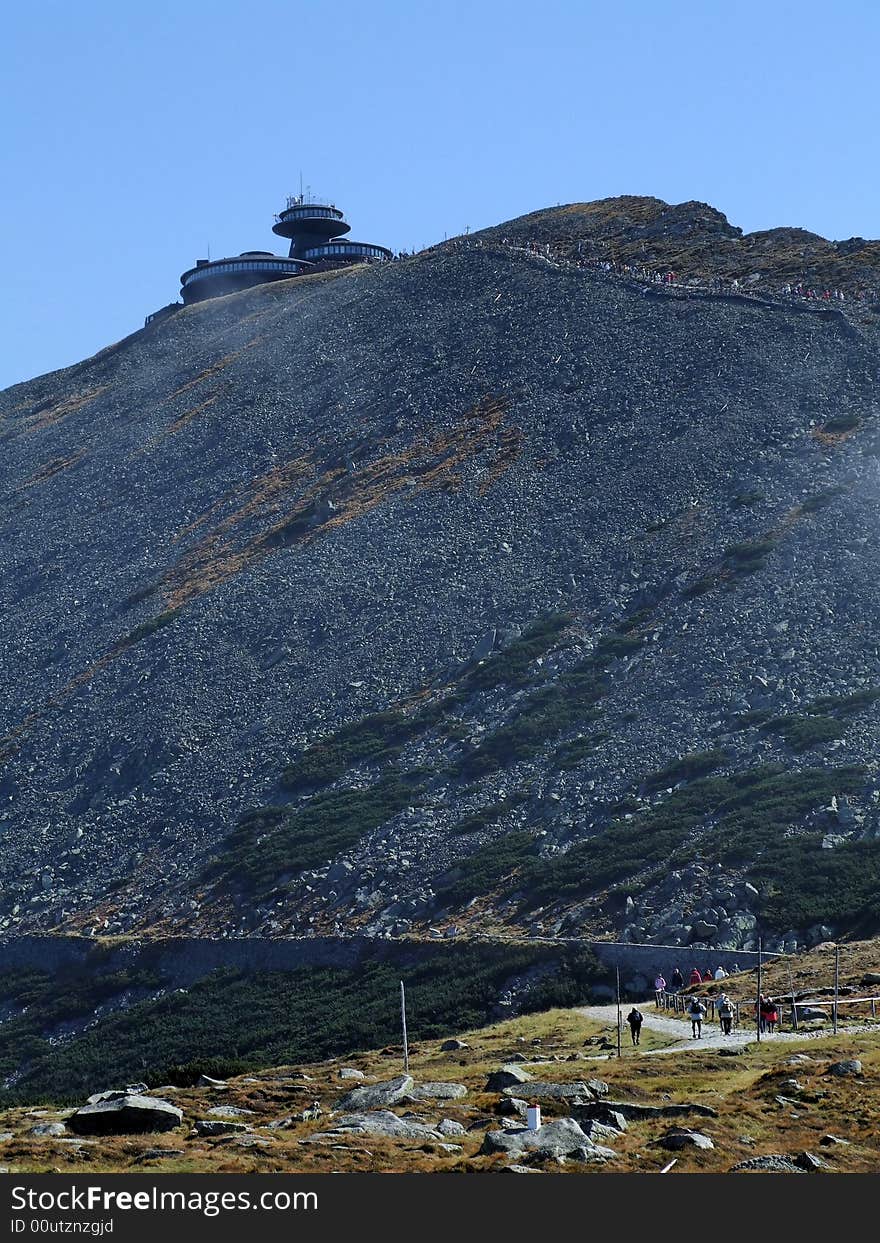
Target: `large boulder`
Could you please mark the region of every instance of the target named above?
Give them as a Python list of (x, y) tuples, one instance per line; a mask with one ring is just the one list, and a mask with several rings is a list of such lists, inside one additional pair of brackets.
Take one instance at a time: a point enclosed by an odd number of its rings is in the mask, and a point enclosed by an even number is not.
[(484, 1086), (484, 1092), (500, 1092), (507, 1088), (516, 1087), (532, 1079), (531, 1074), (515, 1063), (507, 1063), (497, 1071), (490, 1073)]
[(793, 1158), (795, 1164), (807, 1172), (814, 1172), (827, 1170), (831, 1168), (828, 1163), (822, 1158), (808, 1151), (802, 1151)]
[(361, 1086), (350, 1091), (337, 1102), (337, 1108), (350, 1111), (360, 1111), (378, 1109), (394, 1104), (411, 1093), (415, 1085), (412, 1076), (402, 1075), (390, 1080), (378, 1082), (374, 1084)]
[(182, 1123), (183, 1115), (180, 1109), (166, 1101), (158, 1098), (120, 1091), (100, 1094), (100, 1099), (92, 1101), (74, 1112), (67, 1121), (68, 1128), (76, 1134), (91, 1135), (142, 1133), (172, 1130)]
[(545, 1158), (567, 1157), (583, 1161), (607, 1161), (616, 1155), (613, 1150), (594, 1144), (573, 1118), (563, 1118), (545, 1124), (535, 1131), (524, 1128), (513, 1130), (489, 1131), (485, 1136), (480, 1152), (484, 1155), (503, 1153), (515, 1158), (529, 1154)]
[(451, 1100), (460, 1099), (467, 1095), (468, 1090), (465, 1085), (449, 1082), (427, 1082), (416, 1085), (406, 1096), (418, 1101), (431, 1100)]
[(601, 1102), (590, 1102), (585, 1105), (571, 1105), (571, 1115), (586, 1131), (589, 1126), (598, 1125), (620, 1133), (626, 1131), (628, 1125), (624, 1116), (617, 1110)]
[(655, 1141), (657, 1145), (672, 1151), (679, 1151), (687, 1148), (708, 1149), (714, 1148), (714, 1144), (711, 1138), (700, 1132), (687, 1129), (674, 1128), (669, 1130), (659, 1139)]
[(209, 1119), (205, 1120), (197, 1120), (194, 1124), (194, 1135), (211, 1137), (246, 1132), (248, 1128), (246, 1124), (222, 1119)]
[[(558, 1083), (538, 1081), (530, 1081), (525, 1092), (529, 1099), (539, 1100), (546, 1099), (572, 1099), (591, 1100), (593, 1093), (584, 1081), (576, 1081), (569, 1083)], [(520, 1084), (503, 1089), (503, 1094), (509, 1096), (518, 1096), (524, 1092)]]
[(610, 1143), (620, 1136), (621, 1132), (619, 1128), (607, 1125), (591, 1119), (579, 1123), (580, 1127), (592, 1142), (599, 1144)]
[(738, 1163), (732, 1167), (729, 1172), (791, 1173), (800, 1174), (807, 1173), (804, 1169), (788, 1157), (781, 1154), (769, 1154), (764, 1156), (753, 1157)]
[(440, 1046), (440, 1052), (448, 1052), (466, 1050), (470, 1048), (467, 1042), (461, 1040), (456, 1038), (452, 1038), (443, 1042)]
[(333, 1120), (332, 1130), (315, 1134), (307, 1142), (320, 1142), (346, 1135), (375, 1135), (391, 1138), (414, 1139), (441, 1139), (443, 1134), (436, 1129), (410, 1119), (399, 1117), (388, 1109), (347, 1114)]
[(827, 1073), (834, 1076), (839, 1077), (853, 1076), (857, 1077), (862, 1075), (862, 1062), (858, 1059), (846, 1059), (841, 1061), (833, 1063), (828, 1067)]
[(450, 1119), (442, 1119), (437, 1128), (440, 1134), (447, 1137), (455, 1135), (457, 1136), (466, 1134), (466, 1129), (460, 1122)]
[(40, 1123), (31, 1128), (30, 1134), (39, 1137), (58, 1137), (66, 1135), (66, 1129), (64, 1123), (55, 1121), (57, 1122)]
[(828, 1011), (820, 1007), (803, 1005), (798, 1004), (796, 1008), (798, 1022), (805, 1022), (817, 1020), (822, 1021), (826, 1020), (830, 1017)]

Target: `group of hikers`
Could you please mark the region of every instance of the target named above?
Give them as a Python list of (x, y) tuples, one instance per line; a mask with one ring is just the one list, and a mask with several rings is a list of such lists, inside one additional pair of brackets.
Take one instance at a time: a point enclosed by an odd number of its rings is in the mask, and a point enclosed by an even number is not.
[[(754, 1009), (762, 1033), (773, 1033), (779, 1020), (778, 1004), (770, 996), (760, 993)], [(735, 1004), (723, 989), (714, 1001), (715, 1011), (719, 1020), (722, 1034), (730, 1036), (736, 1011)], [(702, 1038), (702, 1024), (707, 1012), (707, 1005), (699, 995), (694, 995), (687, 1005), (686, 1013), (691, 1022), (693, 1039)], [(713, 971), (708, 967), (702, 972), (695, 965), (691, 970), (687, 987), (728, 979), (730, 974), (721, 964)], [(679, 968), (675, 966), (668, 984), (663, 974), (659, 972), (653, 981), (656, 995), (666, 993), (677, 993), (685, 987), (684, 978)], [(632, 1045), (639, 1045), (644, 1016), (635, 1005), (625, 1019), (630, 1027)], [(741, 968), (734, 962), (732, 974), (738, 974)]]
[[(716, 1000), (716, 1010), (723, 1035), (731, 1035), (734, 1015), (734, 1004), (724, 991)], [(687, 1014), (691, 1021), (693, 1038), (701, 1038), (703, 1020), (707, 1012), (706, 1005), (700, 997), (694, 996), (688, 1005)], [(637, 1007), (633, 1007), (628, 1015), (626, 1020), (630, 1028), (632, 1045), (640, 1045), (640, 1035), (644, 1017)], [(779, 1017), (774, 1012), (773, 1019), (774, 1023)]]
[[(720, 963), (714, 970), (708, 965), (702, 973), (697, 965), (691, 968), (687, 987), (726, 979), (731, 974), (738, 974), (740, 970), (738, 963), (733, 963), (732, 972), (728, 972)], [(655, 993), (666, 992), (678, 993), (685, 988), (684, 978), (679, 968), (675, 966), (668, 983), (660, 971), (654, 979), (654, 989)]]

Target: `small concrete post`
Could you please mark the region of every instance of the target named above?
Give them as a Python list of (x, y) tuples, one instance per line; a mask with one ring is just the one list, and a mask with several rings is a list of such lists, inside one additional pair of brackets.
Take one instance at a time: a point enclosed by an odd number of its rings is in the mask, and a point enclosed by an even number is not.
[(527, 1126), (530, 1131), (535, 1132), (539, 1130), (541, 1126), (541, 1106), (537, 1103), (532, 1103), (527, 1108)]

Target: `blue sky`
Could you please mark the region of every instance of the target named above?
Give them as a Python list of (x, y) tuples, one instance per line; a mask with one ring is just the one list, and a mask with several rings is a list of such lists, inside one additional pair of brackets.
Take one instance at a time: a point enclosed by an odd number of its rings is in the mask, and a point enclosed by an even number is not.
[(200, 257), (284, 247), (270, 232), (273, 214), (303, 181), (345, 207), (355, 237), (408, 249), (549, 205), (624, 193), (709, 201), (746, 230), (790, 223), (833, 237), (880, 236), (876, 50), (880, 43), (880, 7), (870, 0), (698, 3), (693, 0), (569, 0), (373, 1), (152, 0), (148, 6), (105, 0), (21, 0), (4, 8), (4, 71), (0, 88), (0, 148), (5, 166), (0, 207), (5, 295), (0, 302), (0, 387), (76, 361), (141, 326), (144, 315), (178, 296), (178, 275)]

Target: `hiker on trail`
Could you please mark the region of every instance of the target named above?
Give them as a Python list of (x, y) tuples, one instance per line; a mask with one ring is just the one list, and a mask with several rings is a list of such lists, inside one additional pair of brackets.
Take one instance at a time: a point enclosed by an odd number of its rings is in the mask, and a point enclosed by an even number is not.
[(643, 1016), (637, 1008), (633, 1007), (628, 1015), (626, 1020), (630, 1027), (632, 1043), (634, 1046), (640, 1044), (640, 1033), (643, 1020)]
[(711, 968), (707, 967), (703, 973), (702, 982), (711, 982), (713, 979), (713, 974)]
[(773, 1034), (775, 1026), (778, 1021), (778, 1011), (775, 1003), (770, 997), (766, 997), (761, 1007), (761, 1014), (762, 1030), (766, 1030), (771, 1034)]
[(731, 1031), (733, 1016), (733, 1005), (730, 999), (725, 992), (722, 992), (717, 1001), (717, 1011), (723, 1034), (730, 1035)]
[(676, 992), (680, 991), (684, 986), (684, 980), (682, 974), (677, 966), (673, 970), (670, 983), (671, 991)]
[(693, 997), (688, 1008), (688, 1012), (692, 1025), (692, 1036), (695, 1038), (701, 1038), (701, 1027), (703, 1018), (706, 1013), (706, 1008), (699, 997)]
[(727, 978), (728, 974), (722, 965), (718, 965), (714, 974), (714, 979), (717, 981)]
[(731, 974), (735, 975), (739, 974), (741, 970), (738, 963), (734, 963), (733, 965)]
[(701, 973), (698, 967), (693, 967), (690, 973), (689, 983), (690, 987), (703, 982)]
[(666, 981), (662, 974), (659, 971), (654, 981), (654, 990), (659, 993), (665, 991), (666, 987)]

